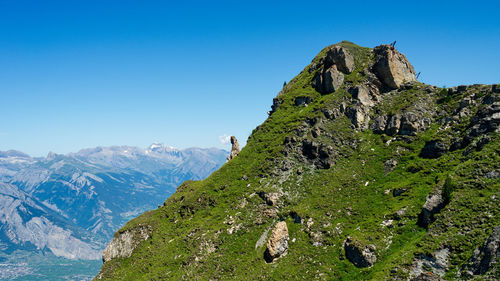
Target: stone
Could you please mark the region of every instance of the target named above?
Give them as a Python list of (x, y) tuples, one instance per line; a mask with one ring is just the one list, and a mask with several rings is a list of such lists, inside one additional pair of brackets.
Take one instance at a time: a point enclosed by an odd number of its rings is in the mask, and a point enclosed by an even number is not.
[(276, 112), (279, 107), (282, 103), (282, 100), (278, 98), (274, 98), (273, 101), (273, 103), (271, 107), (271, 111), (269, 111), (269, 115), (270, 115), (275, 112)]
[(229, 156), (227, 157), (227, 161), (228, 161), (234, 158), (238, 155), (240, 151), (238, 142), (235, 136), (231, 136), (230, 140), (232, 145), (231, 151)]
[(375, 253), (376, 247), (373, 245), (369, 245), (364, 247), (358, 244), (349, 237), (348, 237), (344, 243), (345, 254), (348, 260), (352, 262), (356, 267), (372, 267), (375, 262), (377, 258)]
[(399, 131), (399, 130), (401, 123), (401, 116), (400, 114), (396, 114), (392, 116), (391, 116), (389, 120), (385, 129), (385, 133), (388, 135), (392, 136), (396, 135)]
[[(427, 275), (435, 275), (439, 277), (443, 276), (447, 271), (449, 266), (449, 262), (450, 250), (447, 248), (443, 248), (434, 252), (429, 256), (421, 254), (416, 256), (413, 264), (410, 270), (410, 277), (415, 278), (419, 278), (422, 274)], [(442, 280), (440, 279), (415, 279), (418, 280)]]
[(264, 257), (267, 263), (273, 262), (274, 260), (287, 254), (288, 248), (289, 235), (287, 226), (286, 222), (282, 221), (277, 223), (275, 227), (272, 231), (271, 235), (266, 245), (266, 250), (264, 254)]
[(310, 96), (306, 96), (304, 97), (299, 97), (295, 98), (295, 105), (297, 106), (306, 105), (312, 102), (312, 98)]
[(321, 169), (329, 169), (332, 164), (330, 159), (333, 155), (334, 152), (332, 146), (327, 146), (323, 144), (318, 143), (318, 142), (305, 139), (302, 143), (302, 154), (317, 167)]
[(426, 129), (430, 124), (430, 120), (426, 119), (428, 118), (423, 118), (412, 112), (406, 112), (402, 114), (402, 115), (400, 127), (398, 133), (401, 135), (407, 135), (414, 136), (418, 133)]
[(379, 116), (378, 116), (373, 119), (373, 123), (370, 124), (370, 129), (376, 134), (383, 134), (387, 124), (387, 116), (383, 115)]
[(423, 158), (432, 159), (438, 158), (445, 154), (448, 150), (448, 149), (444, 143), (438, 140), (433, 140), (426, 143), (419, 156)]
[(281, 196), (281, 194), (276, 192), (272, 193), (269, 193), (263, 192), (262, 191), (258, 193), (261, 198), (265, 201), (267, 205), (272, 206), (277, 204)]
[(341, 46), (336, 45), (331, 48), (327, 53), (326, 58), (326, 63), (328, 66), (332, 65), (336, 65), (337, 69), (346, 74), (350, 74), (355, 68), (354, 60), (351, 54), (347, 50), (347, 49)]
[(435, 193), (431, 193), (426, 197), (426, 201), (423, 206), (420, 215), (419, 213), (417, 224), (420, 226), (427, 228), (434, 220), (434, 215), (440, 212), (443, 207), (445, 206), (445, 202), (442, 196), (441, 190), (437, 190)]
[(398, 51), (389, 45), (382, 45), (375, 47), (373, 51), (375, 55), (376, 61), (373, 67), (373, 71), (386, 88), (391, 89), (398, 89), (403, 83), (408, 82), (417, 81), (414, 68), (409, 62), (404, 54), (399, 53)]
[(102, 261), (106, 262), (116, 258), (123, 258), (130, 257), (133, 251), (141, 242), (146, 240), (150, 237), (151, 233), (151, 229), (146, 226), (139, 226), (139, 227), (125, 231), (116, 235), (110, 243), (103, 252)]
[(500, 225), (494, 228), (491, 235), (486, 239), (482, 246), (476, 249), (473, 253), (469, 261), (464, 267), (464, 271), (463, 275), (470, 278), (476, 275), (482, 275), (494, 268), (500, 259)]
[(323, 77), (323, 92), (326, 93), (332, 93), (339, 89), (342, 85), (344, 80), (344, 75), (339, 71), (337, 69), (334, 65), (324, 72)]
[(349, 89), (349, 91), (354, 99), (356, 99), (361, 105), (369, 107), (373, 106), (374, 104), (370, 96), (370, 93), (368, 87), (364, 85), (358, 85), (353, 88)]
[(347, 108), (346, 112), (346, 116), (350, 119), (352, 123), (356, 128), (363, 129), (367, 128), (367, 125), (370, 119), (370, 118), (364, 107), (358, 105)]
[(398, 162), (396, 160), (392, 159), (389, 159), (384, 162), (384, 169), (386, 174), (387, 174), (393, 171), (396, 166), (397, 166)]

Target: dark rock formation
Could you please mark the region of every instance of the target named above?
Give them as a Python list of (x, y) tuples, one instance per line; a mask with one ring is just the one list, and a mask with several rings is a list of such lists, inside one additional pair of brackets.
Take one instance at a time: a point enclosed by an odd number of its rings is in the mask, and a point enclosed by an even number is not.
[(375, 254), (376, 247), (373, 245), (369, 245), (364, 247), (359, 245), (352, 240), (349, 236), (344, 243), (345, 254), (348, 260), (352, 262), (355, 266), (360, 267), (370, 267), (374, 264), (377, 258)]
[(438, 140), (433, 140), (431, 141), (426, 143), (420, 154), (420, 157), (424, 158), (433, 159), (438, 158), (446, 153), (448, 150), (447, 146), (442, 142)]
[(297, 106), (306, 105), (310, 103), (311, 103), (312, 99), (310, 96), (307, 96), (303, 97), (299, 97), (295, 98), (295, 105)]
[(435, 220), (434, 215), (440, 212), (445, 205), (445, 201), (443, 198), (441, 189), (436, 191), (436, 192), (427, 196), (425, 204), (423, 205), (421, 213), (419, 215), (417, 223), (418, 225), (426, 228)]
[(468, 264), (464, 266), (464, 270), (463, 275), (470, 278), (475, 275), (481, 275), (486, 273), (494, 268), (498, 268), (497, 264), (500, 258), (500, 226), (496, 226), (493, 230), (492, 234), (487, 238), (483, 245), (474, 251), (470, 259)]

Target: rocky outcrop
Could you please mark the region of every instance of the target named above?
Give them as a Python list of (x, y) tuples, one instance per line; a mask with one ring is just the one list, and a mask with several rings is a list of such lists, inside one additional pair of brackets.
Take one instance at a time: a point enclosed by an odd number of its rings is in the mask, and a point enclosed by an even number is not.
[(483, 245), (475, 250), (472, 255), (470, 259), (468, 264), (464, 266), (464, 270), (462, 273), (463, 276), (470, 278), (476, 275), (481, 275), (485, 274), (495, 268), (498, 270), (498, 262), (500, 259), (500, 226), (496, 226), (493, 230), (492, 234), (487, 238)]
[(425, 275), (435, 275), (439, 277), (445, 274), (449, 267), (449, 261), (450, 251), (447, 247), (434, 252), (431, 256), (423, 255), (418, 255), (415, 259), (411, 268), (410, 272), (410, 276), (416, 279), (411, 280), (442, 280), (440, 279), (428, 279), (429, 276)]
[(234, 158), (238, 155), (240, 151), (238, 142), (235, 136), (231, 136), (230, 140), (232, 145), (231, 151), (229, 156), (227, 157), (227, 161), (228, 161)]
[(343, 85), (344, 79), (344, 74), (350, 74), (354, 70), (355, 66), (354, 59), (347, 49), (338, 45), (334, 45), (327, 53), (325, 58), (320, 62), (323, 66), (322, 70), (317, 72), (317, 73), (313, 80), (313, 86), (319, 93), (326, 94), (332, 93), (339, 89)]
[(354, 59), (352, 56), (344, 47), (336, 45), (331, 48), (327, 53), (326, 58), (326, 65), (336, 65), (338, 70), (346, 74), (349, 74), (354, 70), (355, 66)]
[(269, 192), (258, 192), (259, 196), (266, 202), (266, 204), (270, 206), (277, 205), (282, 194), (277, 192), (267, 193)]
[(271, 234), (271, 235), (267, 243), (267, 247), (264, 256), (266, 262), (270, 263), (274, 261), (274, 260), (287, 254), (289, 237), (288, 229), (285, 221), (280, 221), (282, 222), (277, 223)]
[(417, 81), (415, 75), (415, 71), (413, 67), (409, 62), (404, 54), (399, 53), (395, 48), (388, 45), (382, 45), (375, 47), (373, 51), (377, 60), (373, 66), (372, 70), (387, 89), (398, 89), (404, 82)]
[(299, 97), (295, 98), (295, 105), (297, 106), (306, 105), (312, 102), (312, 98), (310, 96), (306, 96), (304, 97)]
[(115, 236), (108, 246), (105, 249), (102, 258), (104, 263), (112, 259), (117, 258), (123, 258), (130, 257), (135, 248), (143, 241), (149, 238), (151, 234), (151, 229), (146, 226), (140, 226), (133, 229), (127, 230)]
[(420, 226), (424, 227), (428, 227), (430, 223), (434, 222), (434, 215), (440, 212), (445, 205), (445, 201), (443, 198), (441, 190), (436, 190), (435, 192), (428, 195), (425, 203), (422, 208), (421, 212), (419, 215), (417, 223)]
[(344, 243), (345, 254), (348, 260), (352, 262), (356, 267), (370, 267), (374, 264), (377, 259), (375, 253), (376, 247), (373, 245), (362, 246), (351, 238), (349, 236)]
[(448, 150), (447, 145), (442, 142), (438, 140), (433, 140), (426, 143), (420, 154), (420, 157), (429, 159), (433, 159), (438, 158), (445, 154)]
[(337, 69), (335, 65), (333, 65), (333, 66), (326, 70), (321, 77), (322, 91), (320, 92), (327, 93), (332, 93), (334, 92), (342, 86), (344, 79), (344, 75), (339, 71)]

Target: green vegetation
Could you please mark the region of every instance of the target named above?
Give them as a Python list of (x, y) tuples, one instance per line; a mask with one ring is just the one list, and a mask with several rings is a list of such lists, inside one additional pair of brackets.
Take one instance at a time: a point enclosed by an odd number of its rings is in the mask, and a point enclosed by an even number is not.
[[(300, 74), (289, 82), (280, 96), (281, 105), (265, 122), (254, 130), (240, 154), (205, 180), (184, 182), (161, 208), (145, 213), (130, 222), (115, 235), (145, 224), (153, 228), (151, 237), (140, 244), (129, 258), (117, 258), (105, 263), (100, 276), (108, 280), (373, 280), (406, 279), (415, 258), (421, 255), (431, 256), (437, 249), (450, 248), (450, 269), (444, 278), (455, 279), (460, 268), (500, 221), (500, 184), (498, 178), (486, 178), (485, 173), (500, 169), (498, 133), (492, 133), (490, 142), (481, 149), (467, 154), (460, 148), (434, 159), (422, 159), (419, 155), (426, 142), (434, 138), (449, 143), (454, 136), (463, 136), (469, 121), (467, 117), (444, 128), (437, 121), (415, 136), (393, 137), (375, 134), (370, 130), (356, 130), (344, 114), (329, 119), (325, 118), (324, 110), (337, 109), (352, 98), (345, 86), (332, 94), (321, 95), (310, 84), (318, 69), (314, 69), (329, 48), (325, 48)], [(391, 92), (372, 110), (377, 114), (393, 115), (423, 104), (433, 110), (457, 111), (458, 101), (446, 98), (449, 92), (442, 88), (430, 94), (420, 82), (409, 89)], [(290, 237), (288, 253), (270, 265), (264, 259), (265, 245), (255, 247), (259, 238), (279, 220), (286, 221)], [(297, 138), (296, 142), (310, 139), (332, 149), (333, 164), (327, 169), (320, 169), (302, 156), (301, 151), (294, 146), (287, 150), (286, 139)], [(416, 221), (430, 191), (441, 187), (447, 205), (436, 217), (436, 221), (427, 229), (417, 226)], [(341, 43), (355, 58), (356, 70), (345, 76), (344, 85), (354, 85), (367, 79), (364, 72), (373, 58), (370, 50), (345, 41)], [(377, 260), (372, 267), (358, 268), (346, 258), (343, 245), (348, 236), (360, 247), (375, 245)], [(278, 205), (269, 206), (258, 196), (262, 192), (282, 194)], [(310, 96), (313, 101), (306, 106), (295, 106), (295, 98)], [(386, 163), (389, 159), (398, 162), (393, 169), (387, 170)], [(314, 130), (321, 130), (321, 135), (313, 136)], [(475, 104), (470, 112), (477, 112)]]

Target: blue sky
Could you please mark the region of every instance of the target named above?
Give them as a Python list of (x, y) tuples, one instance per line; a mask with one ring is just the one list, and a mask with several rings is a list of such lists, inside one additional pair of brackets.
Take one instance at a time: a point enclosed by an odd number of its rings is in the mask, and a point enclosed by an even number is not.
[(36, 156), (44, 155), (50, 151), (65, 153), (100, 145), (134, 145), (144, 147), (155, 141), (182, 148), (193, 146), (230, 148), (220, 142), (220, 135), (236, 135), (243, 143), (254, 128), (265, 120), (272, 101), (283, 84), (300, 72), (323, 47), (344, 40), (370, 47), (397, 40), (397, 48), (407, 56), (424, 82), (440, 86), (477, 83), (500, 83), (500, 32), (499, 1), (409, 1), (355, 1), (267, 1), (48, 1), (0, 0), (0, 150), (17, 149)]

